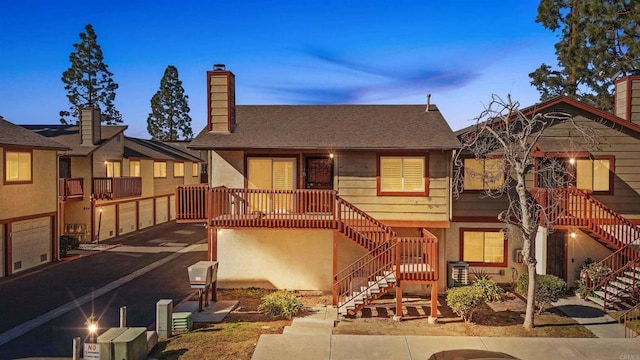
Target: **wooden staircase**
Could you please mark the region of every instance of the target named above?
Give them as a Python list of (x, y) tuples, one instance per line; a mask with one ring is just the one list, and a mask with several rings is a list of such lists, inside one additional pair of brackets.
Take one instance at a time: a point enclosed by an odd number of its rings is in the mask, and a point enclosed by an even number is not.
[(586, 279), (587, 286), (585, 290), (588, 299), (600, 305), (605, 309), (614, 309), (631, 308), (640, 302), (640, 228), (592, 196), (589, 192), (573, 188), (549, 189), (535, 188), (531, 190), (533, 198), (543, 207), (545, 218), (540, 219), (544, 223), (550, 223), (554, 226), (565, 226), (576, 227), (598, 241), (614, 252), (597, 264), (609, 269), (611, 273), (603, 279), (594, 281)]
[(215, 228), (307, 228), (334, 229), (366, 250), (366, 254), (333, 276), (333, 300), (338, 309), (338, 313), (343, 315), (356, 313), (369, 303), (396, 288), (397, 311), (401, 311), (402, 282), (432, 284), (432, 297), (431, 316), (435, 318), (437, 314), (438, 249), (438, 238), (423, 228), (422, 237), (400, 237), (390, 228), (339, 196), (332, 190), (280, 190), (213, 188), (201, 185), (177, 186), (176, 197), (176, 222), (206, 222), (210, 231), (210, 237), (215, 237)]

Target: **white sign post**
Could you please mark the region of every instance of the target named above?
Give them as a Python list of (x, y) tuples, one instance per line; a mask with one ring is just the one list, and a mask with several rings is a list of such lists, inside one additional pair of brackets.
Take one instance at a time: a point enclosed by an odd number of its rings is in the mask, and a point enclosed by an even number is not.
[(84, 343), (84, 348), (83, 359), (86, 360), (100, 360), (100, 348), (99, 344), (93, 343)]

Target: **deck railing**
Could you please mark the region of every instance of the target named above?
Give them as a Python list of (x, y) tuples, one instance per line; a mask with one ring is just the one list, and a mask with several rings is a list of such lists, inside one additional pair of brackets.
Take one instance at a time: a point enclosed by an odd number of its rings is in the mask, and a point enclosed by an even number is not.
[(70, 199), (80, 199), (84, 197), (84, 193), (83, 178), (60, 178), (59, 181), (59, 194), (63, 201)]
[(617, 249), (621, 248), (635, 240), (640, 234), (640, 229), (622, 216), (593, 197), (586, 191), (574, 188), (561, 188), (555, 189), (535, 188), (530, 191), (534, 197), (544, 210), (544, 217), (542, 221), (561, 226), (573, 226), (587, 229)]
[(142, 181), (141, 177), (122, 177), (118, 178), (93, 178), (93, 198), (100, 200), (111, 200), (120, 198), (141, 196), (142, 192)]

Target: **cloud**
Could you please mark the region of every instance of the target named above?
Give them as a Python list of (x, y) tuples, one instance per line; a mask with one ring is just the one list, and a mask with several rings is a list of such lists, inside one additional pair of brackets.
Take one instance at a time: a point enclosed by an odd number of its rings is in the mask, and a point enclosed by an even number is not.
[(428, 65), (421, 66), (409, 65), (417, 59), (406, 59), (407, 64), (394, 62), (393, 67), (384, 62), (361, 62), (347, 59), (329, 51), (314, 48), (302, 51), (305, 56), (310, 57), (312, 61), (299, 66), (308, 70), (308, 77), (300, 78), (283, 85), (271, 85), (262, 88), (279, 97), (284, 101), (302, 104), (342, 104), (370, 102), (377, 102), (410, 95), (432, 93), (460, 88), (465, 86), (477, 79), (480, 75), (477, 71), (466, 68), (455, 68), (451, 69), (444, 66)]

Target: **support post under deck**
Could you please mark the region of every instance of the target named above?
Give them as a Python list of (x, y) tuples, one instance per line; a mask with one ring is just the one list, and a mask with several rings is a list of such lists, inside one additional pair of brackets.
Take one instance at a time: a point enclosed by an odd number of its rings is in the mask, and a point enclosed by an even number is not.
[(332, 269), (333, 275), (332, 298), (332, 302), (333, 306), (338, 306), (338, 299), (339, 293), (338, 295), (339, 290), (337, 286), (338, 260), (338, 230), (334, 229), (333, 232), (333, 260)]
[(208, 260), (211, 261), (217, 261), (217, 228), (209, 225), (207, 229), (208, 234), (207, 239), (208, 237)]
[(436, 324), (437, 322), (437, 315), (438, 295), (438, 291), (437, 281), (431, 283), (431, 293), (430, 298), (431, 296), (430, 317), (429, 315), (428, 322), (430, 324)]

